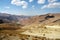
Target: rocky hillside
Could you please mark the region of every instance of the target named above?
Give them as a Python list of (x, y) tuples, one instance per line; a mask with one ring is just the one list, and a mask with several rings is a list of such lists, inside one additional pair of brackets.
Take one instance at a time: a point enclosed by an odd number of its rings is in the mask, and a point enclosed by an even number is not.
[(15, 15), (13, 15), (4, 13), (0, 13), (0, 24), (2, 20), (3, 22), (7, 23), (12, 22), (14, 22), (12, 23), (17, 22), (23, 25), (24, 25), (37, 24), (37, 23), (40, 24), (53, 24), (57, 22), (58, 23), (60, 23), (60, 13), (50, 13), (42, 15), (31, 16), (27, 16), (19, 15), (21, 16)]
[[(10, 15), (9, 13), (8, 15), (4, 14), (4, 16), (1, 15), (0, 18), (2, 19), (0, 20), (0, 40), (60, 40), (60, 13), (56, 13), (56, 14), (45, 14), (45, 15), (37, 15), (38, 16), (24, 17), (23, 15), (22, 17), (21, 16), (17, 17), (14, 15), (14, 17), (12, 16), (12, 17), (11, 16), (7, 16)], [(12, 22), (10, 21), (10, 17), (11, 17), (11, 21), (15, 17), (15, 18), (18, 18), (19, 20), (17, 23), (3, 23), (6, 22), (5, 19), (9, 20), (9, 22)], [(13, 20), (14, 21), (15, 19)], [(21, 17), (21, 18), (20, 17)], [(16, 19), (17, 20), (17, 19)], [(4, 20), (4, 21), (3, 20)], [(16, 21), (15, 21), (16, 22)], [(52, 25), (51, 25), (52, 24)], [(54, 25), (53, 25), (54, 24)]]
[[(6, 14), (6, 13), (0, 13), (0, 25), (1, 23), (10, 23), (15, 25), (15, 24), (20, 24), (21, 27), (25, 26), (25, 25), (31, 25), (31, 24), (42, 24), (42, 25), (44, 24), (44, 25), (53, 25), (53, 24), (60, 24), (60, 13), (53, 14), (53, 13), (52, 14), (50, 13), (49, 14), (45, 14), (45, 15), (37, 15), (37, 16), (17, 16), (17, 15), (10, 15), (10, 14)], [(9, 27), (12, 28), (10, 26)], [(14, 24), (14, 23), (16, 23)], [(22, 25), (24, 25), (22, 26)], [(5, 25), (5, 24), (4, 24)], [(0, 27), (1, 28), (1, 27)], [(3, 27), (2, 28), (3, 28)]]
[(57, 22), (57, 23), (60, 22), (60, 13), (54, 13), (56, 14), (50, 13), (43, 15), (39, 15), (31, 17), (28, 19), (22, 20), (21, 23), (26, 25), (26, 24), (30, 25), (31, 24), (38, 24), (36, 23), (41, 24), (51, 24), (49, 23), (53, 24)]

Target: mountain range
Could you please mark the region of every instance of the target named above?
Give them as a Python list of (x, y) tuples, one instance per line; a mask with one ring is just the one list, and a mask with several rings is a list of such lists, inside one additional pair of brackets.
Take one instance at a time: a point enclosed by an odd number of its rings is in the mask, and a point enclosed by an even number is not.
[(5, 13), (0, 13), (0, 22), (2, 19), (4, 23), (12, 23), (10, 22), (15, 23), (16, 22), (21, 24), (24, 25), (37, 24), (55, 24), (53, 23), (57, 24), (55, 23), (60, 23), (60, 13), (50, 13), (42, 15), (30, 16), (26, 16), (22, 15), (18, 16), (19, 15), (13, 15)]
[(9, 23), (14, 22), (19, 22), (19, 21), (24, 19), (29, 18), (29, 16), (25, 16), (21, 15), (21, 16), (8, 14), (6, 13), (0, 13), (0, 22), (1, 20), (5, 23)]
[(26, 19), (22, 21), (21, 20), (22, 24), (26, 25), (27, 24), (55, 24), (60, 23), (60, 13), (47, 13), (49, 14), (39, 15), (33, 16), (28, 19)]

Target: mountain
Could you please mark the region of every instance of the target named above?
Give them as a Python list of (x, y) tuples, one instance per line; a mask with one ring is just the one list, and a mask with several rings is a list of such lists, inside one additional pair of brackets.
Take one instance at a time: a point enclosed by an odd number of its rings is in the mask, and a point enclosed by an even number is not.
[(21, 16), (15, 15), (13, 15), (5, 13), (0, 13), (0, 30), (6, 29), (7, 30), (12, 30), (19, 29), (24, 26), (21, 22), (20, 24), (21, 20), (27, 19), (31, 16), (27, 16), (19, 15)]
[(3, 22), (8, 23), (12, 22), (13, 23), (17, 22), (18, 23), (24, 25), (37, 24), (53, 24), (57, 22), (57, 23), (60, 22), (60, 13), (50, 13), (42, 15), (30, 16), (26, 16), (22, 15), (18, 16), (19, 15), (13, 15), (5, 13), (0, 13), (0, 21), (2, 22), (3, 19)]
[[(48, 13), (48, 14), (44, 14), (44, 15), (37, 15), (37, 16), (17, 16), (17, 15), (4, 14), (2, 13), (0, 16), (1, 16), (0, 18), (1, 18), (0, 23), (4, 23), (4, 24), (0, 24), (0, 40), (60, 40), (60, 13), (56, 13), (54, 14), (54, 13)], [(9, 22), (11, 22), (14, 21), (20, 23), (20, 24), (16, 24), (16, 23), (4, 23), (4, 22), (6, 22), (7, 20), (9, 20)], [(20, 24), (23, 24), (23, 25), (20, 25)], [(58, 25), (55, 25), (55, 24), (58, 24)], [(5, 20), (3, 21), (3, 20)], [(43, 24), (41, 25), (41, 24)], [(24, 25), (24, 27), (23, 26)], [(6, 19), (6, 20), (5, 19)], [(17, 20), (17, 21), (16, 20)], [(54, 24), (54, 25), (53, 25)]]
[(35, 24), (53, 24), (57, 22), (58, 20), (60, 23), (60, 13), (49, 13), (47, 14), (41, 15), (33, 16), (27, 19), (22, 20), (21, 23), (25, 25), (28, 24), (26, 25)]
[(15, 22), (19, 22), (20, 20), (28, 18), (30, 16), (25, 16), (19, 15), (21, 16), (15, 15), (13, 15), (5, 13), (0, 13), (0, 21), (3, 21), (5, 23)]

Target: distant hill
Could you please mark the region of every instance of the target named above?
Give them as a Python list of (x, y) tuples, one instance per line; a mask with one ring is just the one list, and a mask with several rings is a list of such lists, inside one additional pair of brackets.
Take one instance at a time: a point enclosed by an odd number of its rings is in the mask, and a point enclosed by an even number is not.
[(0, 13), (0, 21), (3, 21), (5, 23), (15, 22), (19, 22), (20, 20), (28, 18), (30, 16), (25, 16), (19, 15), (21, 16), (15, 15), (13, 15), (5, 13)]
[(33, 24), (50, 24), (54, 23), (58, 22), (56, 23), (60, 22), (60, 13), (49, 13), (47, 14), (34, 16), (29, 18), (30, 19), (26, 19), (20, 22), (25, 25), (28, 24), (26, 25)]
[(7, 30), (12, 30), (19, 29), (24, 26), (21, 22), (20, 24), (21, 20), (27, 19), (31, 16), (25, 16), (19, 15), (21, 16), (15, 15), (13, 15), (5, 13), (0, 13), (0, 30), (6, 29)]

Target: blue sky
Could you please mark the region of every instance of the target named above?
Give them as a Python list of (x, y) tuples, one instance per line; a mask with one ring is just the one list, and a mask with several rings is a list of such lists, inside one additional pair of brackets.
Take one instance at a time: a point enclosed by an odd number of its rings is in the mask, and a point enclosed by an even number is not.
[(5, 13), (6, 13), (17, 15), (39, 15), (49, 13), (60, 13), (60, 0), (0, 0), (0, 12)]

